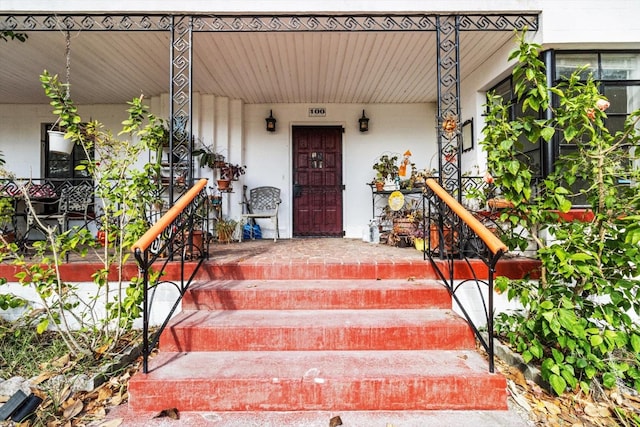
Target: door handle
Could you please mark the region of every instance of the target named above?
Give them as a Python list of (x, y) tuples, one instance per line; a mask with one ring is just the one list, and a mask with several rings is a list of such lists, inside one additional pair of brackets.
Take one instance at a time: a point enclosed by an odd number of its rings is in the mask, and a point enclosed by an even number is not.
[(302, 185), (296, 183), (293, 187), (293, 196), (296, 198), (298, 198), (302, 196), (302, 192), (303, 188)]

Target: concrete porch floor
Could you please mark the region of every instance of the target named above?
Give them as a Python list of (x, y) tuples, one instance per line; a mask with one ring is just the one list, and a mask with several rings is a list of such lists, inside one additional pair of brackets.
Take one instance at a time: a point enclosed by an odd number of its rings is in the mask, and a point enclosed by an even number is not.
[[(369, 265), (393, 268), (402, 265), (408, 268), (407, 272), (418, 269), (429, 268), (429, 261), (424, 259), (423, 253), (412, 247), (397, 247), (384, 244), (377, 244), (365, 242), (360, 239), (332, 238), (293, 238), (291, 239), (280, 239), (276, 242), (270, 239), (253, 240), (223, 244), (212, 242), (209, 247), (209, 258), (205, 263), (203, 270), (210, 271), (221, 265), (235, 265), (241, 268), (252, 267), (256, 270), (271, 266), (289, 265), (304, 269), (306, 265), (338, 266), (348, 264), (358, 267)], [(66, 281), (91, 281), (91, 275), (95, 269), (90, 265), (100, 266), (98, 254), (90, 250), (86, 257), (81, 257), (75, 254), (70, 255), (67, 262), (62, 265), (61, 271)], [(538, 263), (531, 259), (507, 254), (497, 263), (497, 275), (503, 275), (513, 278), (518, 278), (535, 270)], [(11, 264), (12, 259), (9, 257), (0, 264), (0, 277), (4, 277), (11, 281), (18, 268)], [(125, 270), (125, 276), (134, 277), (137, 273), (137, 267), (133, 255), (129, 260)], [(456, 278), (469, 278), (469, 270), (464, 261), (459, 261), (461, 267), (456, 269)], [(481, 260), (472, 260), (472, 264), (485, 268)], [(360, 267), (353, 272), (363, 271)]]

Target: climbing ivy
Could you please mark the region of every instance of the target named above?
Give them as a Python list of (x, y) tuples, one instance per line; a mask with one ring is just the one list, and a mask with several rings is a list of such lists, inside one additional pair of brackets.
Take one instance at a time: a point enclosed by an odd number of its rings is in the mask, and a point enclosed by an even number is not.
[[(595, 380), (610, 388), (622, 382), (640, 391), (640, 332), (638, 322), (640, 311), (639, 291), (640, 241), (640, 196), (637, 185), (640, 178), (637, 163), (640, 111), (628, 115), (623, 130), (612, 134), (605, 124), (609, 103), (600, 93), (592, 78), (580, 81), (581, 69), (556, 85), (547, 82), (545, 65), (539, 58), (540, 46), (526, 41), (526, 31), (518, 35), (518, 47), (509, 57), (518, 61), (513, 70), (514, 92), (523, 109), (523, 116), (510, 120), (509, 106), (496, 94), (488, 94), (486, 123), (482, 145), (487, 152), (489, 169), (503, 196), (513, 204), (513, 208), (502, 214), (501, 219), (515, 227), (523, 227), (537, 247), (536, 258), (541, 262), (539, 280), (512, 280), (502, 277), (496, 281), (496, 290), (521, 303), (523, 310), (498, 316), (496, 328), (527, 361), (540, 363), (542, 376), (557, 394), (576, 389), (588, 392)], [(538, 144), (550, 143), (554, 138), (575, 148), (573, 154), (561, 154), (549, 176), (538, 182), (522, 151), (522, 141)], [(571, 209), (573, 199), (579, 195), (587, 202), (592, 220), (564, 220), (562, 215)], [(509, 242), (514, 246), (524, 246), (525, 241)], [(582, 184), (580, 191), (572, 191), (578, 182)]]

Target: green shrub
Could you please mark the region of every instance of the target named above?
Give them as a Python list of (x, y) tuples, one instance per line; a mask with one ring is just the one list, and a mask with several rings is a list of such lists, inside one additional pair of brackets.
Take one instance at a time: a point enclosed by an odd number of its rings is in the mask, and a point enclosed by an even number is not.
[[(605, 125), (607, 103), (592, 79), (581, 83), (578, 72), (554, 86), (547, 83), (544, 64), (538, 56), (540, 46), (526, 42), (524, 32), (519, 38), (519, 47), (509, 58), (519, 60), (512, 73), (517, 99), (523, 102), (523, 116), (510, 121), (508, 107), (500, 97), (489, 93), (483, 145), (487, 152), (490, 171), (505, 198), (513, 202), (514, 208), (502, 215), (502, 221), (525, 228), (537, 246), (537, 258), (541, 261), (540, 280), (497, 280), (496, 288), (522, 304), (524, 311), (498, 316), (496, 331), (506, 337), (527, 362), (540, 363), (542, 375), (557, 394), (578, 388), (588, 392), (592, 381), (599, 380), (605, 387), (614, 387), (619, 380), (640, 391), (640, 333), (637, 321), (631, 317), (640, 315), (639, 287), (640, 243), (640, 200), (637, 183), (640, 176), (634, 165), (638, 151), (640, 111), (628, 116), (623, 130), (612, 135)], [(575, 147), (575, 154), (561, 156), (554, 166), (554, 172), (540, 183), (534, 192), (533, 172), (523, 160), (521, 140), (525, 139), (532, 143), (548, 143), (555, 137)], [(586, 187), (578, 193), (586, 199), (593, 216), (592, 221), (562, 221), (558, 214), (569, 211), (574, 195), (570, 189), (577, 179), (586, 182)], [(550, 118), (545, 117), (545, 111), (553, 111)]]

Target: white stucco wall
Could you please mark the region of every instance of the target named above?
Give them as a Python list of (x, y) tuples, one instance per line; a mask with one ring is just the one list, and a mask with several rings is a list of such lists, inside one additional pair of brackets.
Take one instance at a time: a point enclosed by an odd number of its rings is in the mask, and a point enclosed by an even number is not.
[[(280, 236), (284, 238), (292, 237), (292, 154), (291, 135), (292, 125), (321, 125), (342, 126), (345, 130), (343, 134), (343, 181), (345, 188), (343, 195), (343, 222), (345, 237), (361, 238), (363, 229), (372, 218), (371, 193), (367, 185), (374, 177), (373, 164), (382, 153), (402, 154), (408, 149), (413, 153), (412, 160), (419, 169), (436, 167), (435, 104), (388, 105), (302, 104), (243, 105), (239, 101), (199, 94), (194, 99), (194, 134), (199, 142), (213, 147), (230, 161), (247, 166), (247, 171), (234, 186), (234, 192), (223, 195), (223, 215), (238, 220), (241, 214), (242, 186), (250, 188), (263, 185), (275, 186), (281, 189), (280, 224)], [(370, 120), (370, 130), (366, 133), (359, 132), (357, 124), (364, 108)], [(271, 109), (277, 121), (277, 131), (272, 133), (265, 130), (265, 120)], [(308, 107), (324, 107), (327, 116), (319, 118), (308, 118)], [(269, 221), (260, 221), (264, 237), (272, 237), (274, 232)], [(206, 168), (197, 168), (195, 175), (213, 180), (213, 172)]]
[[(243, 181), (249, 188), (260, 185), (273, 185), (282, 189), (282, 215), (280, 219), (281, 236), (291, 237), (292, 222), (291, 128), (297, 125), (338, 125), (344, 127), (343, 140), (343, 182), (346, 188), (343, 194), (343, 223), (346, 237), (361, 238), (363, 229), (372, 218), (371, 191), (367, 185), (375, 176), (372, 166), (382, 153), (398, 153), (400, 157), (407, 149), (413, 153), (412, 160), (419, 169), (438, 166), (432, 163), (436, 148), (435, 125), (435, 104), (390, 105), (320, 104), (278, 104), (272, 105), (245, 105), (245, 118), (246, 144), (243, 156), (248, 169)], [(277, 132), (271, 133), (265, 131), (265, 119), (271, 109), (277, 120)], [(357, 125), (363, 109), (370, 120), (370, 130), (365, 133), (359, 132)], [(317, 118), (308, 118), (308, 107), (325, 107), (327, 117)]]
[[(89, 3), (82, 0), (50, 0), (46, 2), (35, 0), (3, 0), (2, 6), (8, 10), (21, 11), (39, 11), (48, 10), (71, 11), (93, 11), (116, 10), (124, 12), (131, 11), (191, 11), (208, 12), (215, 11), (220, 13), (241, 11), (246, 12), (268, 12), (299, 11), (301, 7), (300, 2), (295, 0), (237, 0), (232, 2), (221, 0), (189, 0), (178, 2), (171, 0), (158, 0), (151, 2), (147, 0), (121, 1), (95, 0)], [(338, 11), (342, 12), (361, 11), (423, 11), (440, 12), (463, 11), (494, 11), (539, 10), (540, 4), (545, 1), (533, 0), (487, 0), (480, 2), (476, 0), (453, 0), (439, 2), (420, 0), (312, 0), (304, 2), (304, 10), (308, 12), (319, 12)]]
[[(41, 123), (55, 123), (56, 117), (52, 114), (51, 106), (46, 104), (38, 105), (25, 104), (9, 105), (0, 103), (0, 123), (2, 127), (0, 134), (0, 149), (3, 153), (6, 161), (6, 168), (20, 177), (42, 178), (41, 168), (43, 153), (43, 149), (41, 145)], [(83, 105), (78, 107), (78, 111), (83, 120), (98, 120), (104, 124), (107, 129), (111, 129), (117, 133), (121, 128), (121, 122), (127, 118), (127, 105)]]
[[(234, 192), (224, 196), (223, 214), (229, 218), (240, 219), (243, 184), (250, 188), (261, 185), (272, 185), (282, 189), (282, 200), (280, 222), (280, 235), (284, 238), (292, 237), (292, 219), (291, 128), (295, 125), (338, 125), (344, 127), (343, 140), (343, 224), (346, 238), (361, 238), (364, 229), (372, 218), (371, 193), (367, 184), (375, 177), (371, 166), (382, 153), (402, 153), (409, 149), (413, 154), (411, 159), (419, 169), (437, 167), (435, 127), (435, 104), (381, 105), (299, 104), (263, 105), (243, 105), (240, 101), (209, 95), (195, 94), (194, 99), (194, 134), (197, 140), (213, 146), (230, 161), (247, 166), (247, 172), (235, 185)], [(56, 121), (48, 105), (0, 105), (0, 120), (3, 124), (3, 130), (0, 134), (0, 149), (4, 152), (8, 169), (20, 177), (41, 178), (42, 150), (40, 140), (40, 124)], [(126, 117), (126, 105), (85, 105), (78, 108), (83, 119), (96, 119), (104, 123), (105, 127), (117, 133)], [(168, 97), (164, 95), (149, 100), (152, 110), (161, 117), (166, 117), (168, 109)], [(363, 108), (370, 119), (370, 130), (366, 133), (358, 132), (357, 124)], [(276, 133), (265, 132), (265, 120), (271, 109), (278, 121)], [(320, 106), (326, 109), (326, 118), (308, 118), (308, 108)], [(195, 176), (209, 178), (213, 182), (213, 173), (208, 169), (195, 168)], [(268, 220), (261, 223), (265, 237), (271, 237), (274, 233)]]

